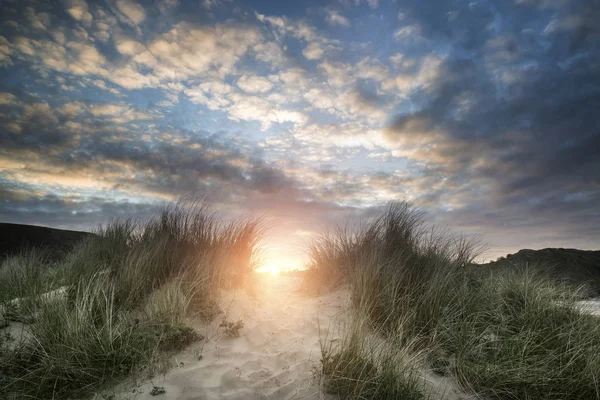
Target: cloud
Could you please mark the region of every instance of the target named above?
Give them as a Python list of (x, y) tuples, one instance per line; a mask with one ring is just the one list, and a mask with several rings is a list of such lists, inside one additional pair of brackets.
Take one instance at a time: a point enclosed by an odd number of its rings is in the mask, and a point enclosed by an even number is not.
[(325, 52), (325, 51), (318, 42), (310, 42), (305, 48), (302, 53), (307, 59), (312, 60), (316, 60), (322, 58)]
[(349, 27), (350, 23), (348, 19), (342, 15), (337, 11), (332, 9), (328, 9), (327, 11), (326, 9), (326, 20), (330, 25), (334, 26), (336, 25), (345, 27)]
[(76, 20), (81, 22), (88, 26), (92, 22), (93, 18), (92, 14), (88, 11), (88, 6), (85, 0), (69, 0), (69, 5), (67, 9), (68, 14)]
[(264, 93), (269, 92), (273, 88), (273, 84), (267, 79), (262, 77), (257, 76), (253, 76), (243, 75), (237, 82), (237, 86), (244, 91), (248, 93)]
[[(44, 185), (48, 188), (66, 185), (76, 192), (95, 187), (109, 189), (117, 186), (131, 194), (170, 197), (194, 191), (206, 191), (209, 185), (216, 200), (226, 201), (230, 195), (238, 194), (292, 192), (296, 191), (295, 183), (260, 159), (245, 155), (228, 139), (171, 129), (157, 131), (149, 138), (134, 135), (132, 130), (124, 129), (125, 135), (115, 131), (115, 123), (123, 124), (131, 121), (130, 114), (135, 113), (129, 106), (122, 104), (101, 104), (67, 103), (57, 113), (46, 103), (23, 104), (20, 120), (21, 132), (15, 135), (0, 152), (0, 175), (27, 185)], [(35, 162), (31, 159), (32, 151), (38, 150), (43, 145), (46, 152), (36, 154)], [(72, 123), (78, 123), (80, 129), (70, 132), (68, 126)], [(98, 120), (88, 121), (90, 115)], [(112, 122), (104, 125), (97, 122)]]
[[(600, 105), (597, 11), (585, 1), (533, 0), (493, 7), (481, 2), (399, 1), (379, 13), (363, 6), (379, 7), (379, 2), (359, 2), (368, 15), (357, 21), (346, 2), (294, 14), (258, 13), (246, 6), (211, 1), (206, 4), (162, 0), (139, 2), (121, 0), (105, 3), (66, 0), (63, 5), (18, 3), (2, 8), (5, 29), (0, 37), (0, 131), (0, 186), (13, 194), (0, 209), (2, 218), (14, 215), (57, 223), (54, 213), (70, 222), (99, 220), (131, 211), (137, 216), (156, 209), (156, 203), (192, 191), (211, 194), (223, 212), (272, 209), (289, 231), (317, 231), (320, 225), (352, 212), (367, 216), (386, 200), (408, 198), (427, 210), (437, 221), (469, 231), (483, 229), (502, 242), (502, 232), (510, 232), (502, 245), (518, 245), (519, 231), (540, 239), (534, 243), (559, 243), (560, 236), (571, 243), (591, 243), (599, 229), (591, 221), (599, 212), (597, 109)], [(353, 25), (356, 35), (343, 28)], [(68, 215), (69, 206), (78, 216)]]
[(384, 146), (385, 144), (377, 134), (377, 130), (372, 129), (367, 126), (356, 123), (343, 123), (341, 124), (312, 124), (295, 128), (293, 131), (294, 138), (312, 145), (328, 147), (359, 147), (371, 150), (378, 146)]
[(406, 59), (400, 54), (395, 56), (396, 64), (398, 68), (394, 75), (391, 73), (383, 79), (382, 85), (382, 89), (387, 92), (399, 90), (404, 93), (420, 88), (425, 89), (430, 93), (435, 92), (437, 80), (441, 73), (444, 58), (434, 53), (430, 53), (418, 60), (410, 59)]
[(175, 25), (167, 32), (149, 43), (148, 49), (160, 63), (146, 63), (155, 68), (156, 75), (162, 79), (181, 79), (198, 76), (209, 73), (219, 77), (223, 77), (234, 72), (235, 65), (244, 54), (255, 45), (262, 41), (262, 36), (258, 30), (249, 26), (231, 26), (218, 24), (214, 27), (197, 27), (186, 22), (182, 22)]
[(3, 105), (17, 104), (17, 100), (16, 98), (13, 94), (9, 93), (5, 93), (4, 92), (0, 93), (0, 106)]
[(262, 14), (256, 13), (256, 16), (259, 21), (275, 29), (278, 35), (283, 36), (288, 35), (307, 44), (303, 50), (303, 54), (307, 59), (312, 60), (320, 59), (327, 53), (331, 53), (339, 51), (339, 41), (328, 39), (325, 35), (320, 33), (316, 28), (303, 21), (293, 21), (283, 17), (276, 17), (266, 16)]
[(27, 7), (25, 10), (25, 15), (32, 28), (39, 31), (46, 31), (50, 24), (50, 14), (43, 12), (36, 13), (32, 7)]
[(12, 64), (10, 56), (11, 56), (13, 52), (11, 48), (10, 43), (5, 37), (1, 36), (0, 37), (0, 66), (5, 66), (10, 65)]
[(116, 5), (119, 11), (131, 21), (136, 25), (138, 25), (145, 20), (145, 11), (143, 7), (134, 0), (117, 0)]
[(231, 102), (226, 98), (233, 90), (231, 86), (220, 81), (211, 81), (209, 82), (205, 82), (194, 88), (186, 89), (185, 92), (193, 102), (206, 105), (213, 110), (218, 110), (228, 106)]
[(94, 104), (87, 108), (88, 112), (95, 117), (106, 117), (111, 123), (118, 124), (123, 124), (131, 121), (148, 120), (154, 119), (156, 116), (146, 112), (135, 110), (132, 106), (121, 103), (106, 103), (104, 104)]
[(159, 85), (159, 79), (153, 76), (140, 73), (134, 65), (128, 64), (112, 64), (91, 41), (67, 41), (62, 45), (54, 41), (43, 39), (37, 40), (19, 36), (11, 44), (11, 48), (21, 58), (39, 64), (45, 68), (59, 72), (68, 73), (79, 76), (99, 76), (128, 89)]
[(232, 102), (227, 111), (230, 119), (235, 120), (257, 121), (261, 122), (262, 129), (267, 129), (274, 123), (279, 123), (290, 122), (299, 125), (305, 124), (308, 119), (303, 113), (296, 111), (283, 108), (264, 99), (256, 96), (249, 96), (238, 93), (233, 93), (227, 98)]
[(422, 40), (421, 30), (420, 26), (416, 24), (408, 25), (397, 29), (393, 34), (394, 38), (401, 40)]

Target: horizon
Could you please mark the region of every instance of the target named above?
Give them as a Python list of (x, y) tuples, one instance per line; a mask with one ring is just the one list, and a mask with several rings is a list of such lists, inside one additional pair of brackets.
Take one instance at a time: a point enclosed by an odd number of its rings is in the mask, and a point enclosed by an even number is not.
[(531, 0), (466, 2), (350, 0), (300, 2), (212, 0), (190, 2), (174, 0), (44, 1), (3, 1), (0, 34), (0, 221), (87, 231), (114, 218), (149, 218), (167, 202), (195, 195), (206, 199), (221, 217), (265, 216), (270, 229), (266, 251), (269, 264), (299, 265), (310, 238), (344, 222), (356, 223), (370, 220), (387, 202), (407, 200), (426, 213), (426, 220), (441, 229), (482, 237), (489, 249), (482, 258), (490, 260), (524, 249), (559, 247), (600, 250), (600, 57), (600, 8), (591, 0)]

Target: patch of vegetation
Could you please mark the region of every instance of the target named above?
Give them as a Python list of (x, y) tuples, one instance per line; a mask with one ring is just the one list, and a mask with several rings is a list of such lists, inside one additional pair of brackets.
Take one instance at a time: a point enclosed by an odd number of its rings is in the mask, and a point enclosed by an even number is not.
[[(578, 288), (539, 272), (544, 266), (529, 265), (502, 271), (491, 271), (487, 268), (475, 269), (472, 264), (479, 247), (475, 242), (445, 232), (437, 233), (424, 224), (423, 215), (405, 203), (391, 205), (380, 218), (358, 230), (339, 229), (333, 234), (326, 234), (311, 245), (311, 276), (321, 279), (321, 283), (332, 288), (345, 282), (351, 284), (352, 300), (357, 313), (369, 322), (370, 330), (392, 345), (395, 351), (422, 351), (429, 368), (439, 375), (452, 376), (467, 390), (485, 398), (500, 399), (548, 399), (599, 398), (600, 342), (600, 319), (579, 312), (575, 303), (580, 297)], [(343, 390), (345, 394), (364, 388), (364, 381), (378, 381), (382, 360), (389, 358), (390, 350), (383, 352), (372, 362), (378, 369), (357, 370), (352, 363), (365, 367), (365, 354), (357, 350), (356, 341), (346, 340), (336, 356), (328, 354), (323, 367), (330, 370), (336, 364), (337, 381), (361, 383)], [(391, 372), (400, 381), (405, 380), (408, 370)], [(371, 378), (356, 380), (357, 371)], [(360, 398), (380, 398), (369, 393)]]
[[(181, 205), (168, 206), (158, 217), (144, 223), (129, 220), (116, 221), (80, 243), (59, 262), (46, 262), (42, 253), (32, 252), (8, 259), (0, 268), (0, 300), (6, 304), (16, 297), (21, 298), (12, 318), (30, 318), (28, 330), (32, 338), (0, 354), (0, 398), (15, 396), (34, 398), (75, 398), (84, 397), (111, 382), (137, 372), (152, 364), (167, 351), (179, 350), (203, 337), (183, 323), (184, 319), (204, 312), (202, 306), (214, 304), (220, 287), (242, 286), (255, 267), (254, 250), (261, 236), (262, 228), (259, 221), (243, 219), (227, 224), (220, 224), (204, 205), (196, 204), (187, 208)], [(60, 288), (52, 297), (42, 294)]]
[(182, 324), (177, 324), (175, 325), (162, 325), (160, 332), (160, 349), (166, 351), (179, 351), (184, 349), (193, 343), (204, 339), (204, 336), (195, 331), (193, 328)]
[(152, 390), (150, 391), (150, 395), (152, 396), (156, 396), (164, 394), (166, 394), (166, 389), (163, 387), (161, 387), (153, 386)]
[(221, 323), (220, 322), (219, 328), (224, 328), (224, 332), (226, 336), (233, 337), (239, 337), (240, 335), (240, 331), (244, 326), (243, 320), (239, 320), (235, 323), (228, 320), (224, 318)]
[(396, 399), (417, 400), (426, 399), (422, 385), (415, 374), (415, 367), (412, 361), (406, 358), (406, 354), (399, 352), (392, 348), (377, 348), (371, 344), (365, 332), (355, 329), (340, 346), (322, 346), (322, 372), (325, 392), (336, 395), (343, 399)]

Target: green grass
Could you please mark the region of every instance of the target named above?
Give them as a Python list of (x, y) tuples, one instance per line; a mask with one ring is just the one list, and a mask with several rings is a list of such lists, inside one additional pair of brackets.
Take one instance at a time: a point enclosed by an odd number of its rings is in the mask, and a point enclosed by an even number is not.
[[(600, 323), (598, 318), (581, 314), (576, 308), (580, 290), (542, 274), (543, 266), (491, 272), (470, 265), (479, 252), (477, 243), (446, 232), (438, 233), (424, 224), (423, 215), (405, 203), (391, 205), (380, 218), (358, 230), (339, 229), (333, 234), (324, 235), (313, 243), (311, 249), (311, 277), (320, 284), (333, 287), (350, 282), (354, 307), (359, 317), (369, 320), (370, 330), (393, 345), (396, 350), (379, 353), (378, 360), (370, 360), (375, 364), (389, 358), (396, 351), (424, 352), (426, 361), (424, 368), (450, 375), (468, 392), (475, 393), (485, 398), (506, 399), (600, 399)], [(334, 382), (348, 378), (346, 382), (357, 382), (355, 387), (345, 388), (341, 398), (354, 398), (351, 394), (363, 387), (361, 380), (355, 379), (356, 368), (338, 368)], [(366, 334), (360, 338), (345, 341), (335, 360), (361, 360), (362, 354), (355, 343), (366, 340)], [(392, 372), (398, 381), (406, 381), (410, 370)], [(382, 371), (368, 369), (373, 376), (366, 380), (379, 381)], [(370, 394), (360, 398), (380, 398)], [(331, 376), (329, 367), (323, 370)], [(326, 365), (333, 359), (324, 359)]]
[(484, 280), (478, 289), (469, 291), (471, 305), (469, 313), (455, 308), (453, 316), (442, 322), (439, 340), (448, 353), (455, 355), (455, 360), (451, 367), (453, 374), (466, 386), (487, 397), (502, 399), (526, 398), (535, 399), (594, 399), (600, 397), (600, 323), (596, 317), (579, 312), (575, 304), (578, 295), (571, 288), (551, 280), (535, 271), (513, 271)]
[(322, 374), (325, 378), (323, 387), (325, 392), (337, 395), (343, 399), (384, 399), (421, 400), (426, 398), (423, 388), (423, 383), (418, 379), (416, 367), (419, 361), (418, 352), (413, 350), (410, 346), (398, 347), (391, 347), (369, 334), (362, 323), (354, 323), (341, 344), (336, 344), (321, 342), (322, 366)]
[[(97, 237), (89, 237), (58, 263), (46, 264), (43, 252), (31, 251), (9, 259), (0, 268), (0, 302), (6, 306), (14, 298), (26, 298), (16, 306), (8, 305), (14, 314), (12, 318), (26, 321), (33, 339), (12, 348), (0, 346), (0, 398), (17, 394), (22, 398), (77, 398), (84, 397), (127, 375), (135, 373), (150, 365), (167, 351), (177, 351), (202, 337), (191, 328), (184, 325), (184, 318), (191, 316), (214, 317), (218, 288), (223, 287), (241, 287), (248, 283), (255, 266), (255, 250), (263, 231), (260, 220), (240, 219), (227, 224), (220, 223), (203, 204), (189, 206), (169, 205), (159, 216), (144, 223), (131, 220), (115, 221), (99, 231)], [(39, 295), (56, 288), (65, 288), (66, 294), (49, 300)]]

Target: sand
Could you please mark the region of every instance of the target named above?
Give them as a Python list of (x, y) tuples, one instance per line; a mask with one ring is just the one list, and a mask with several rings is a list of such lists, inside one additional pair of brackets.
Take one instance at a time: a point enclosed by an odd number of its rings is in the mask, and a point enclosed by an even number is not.
[[(342, 290), (319, 297), (299, 294), (300, 278), (265, 275), (256, 294), (254, 298), (241, 291), (226, 291), (222, 293), (221, 305), (229, 321), (243, 320), (244, 324), (239, 337), (229, 337), (218, 327), (221, 317), (209, 325), (196, 324), (195, 328), (207, 336), (207, 340), (192, 346), (171, 359), (172, 369), (165, 374), (117, 392), (117, 398), (140, 399), (318, 399), (336, 398), (322, 393), (317, 372), (321, 366), (320, 340), (336, 340), (333, 327), (349, 316), (349, 293)], [(164, 388), (165, 393), (159, 397), (151, 395), (154, 386)]]
[[(113, 395), (115, 399), (308, 399), (334, 399), (338, 396), (323, 394), (319, 377), (321, 352), (320, 342), (337, 342), (352, 319), (349, 291), (342, 289), (322, 296), (306, 295), (300, 292), (301, 278), (264, 274), (254, 296), (250, 296), (242, 290), (222, 291), (220, 304), (225, 313), (209, 324), (196, 320), (186, 321), (207, 338), (170, 358), (165, 373), (143, 380), (129, 379), (95, 399), (107, 399), (106, 395)], [(427, 392), (431, 393), (432, 397), (450, 400), (474, 399), (462, 391), (450, 377), (441, 377), (425, 369), (422, 374)], [(240, 319), (245, 323), (238, 337), (228, 337), (219, 326), (222, 316), (234, 322)], [(16, 340), (12, 345), (24, 340), (31, 340), (23, 324), (11, 322), (8, 327), (0, 330), (0, 335), (9, 330)], [(582, 310), (600, 316), (600, 298), (579, 302)], [(155, 387), (164, 389), (165, 393), (158, 396), (152, 395)], [(62, 288), (46, 298), (65, 295)]]

